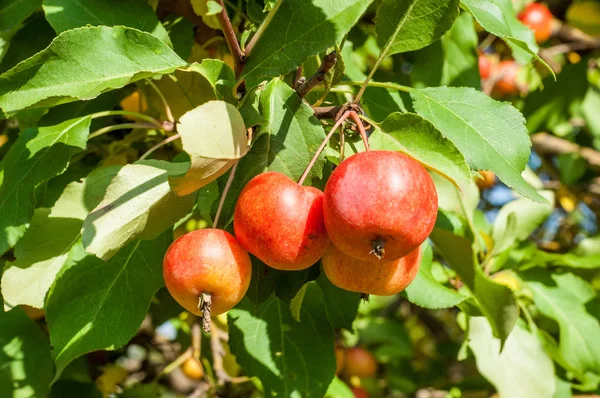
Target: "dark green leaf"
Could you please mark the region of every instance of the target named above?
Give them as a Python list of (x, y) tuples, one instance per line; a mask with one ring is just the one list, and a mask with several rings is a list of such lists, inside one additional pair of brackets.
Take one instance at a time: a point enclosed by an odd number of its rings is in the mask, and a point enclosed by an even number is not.
[(382, 49), (390, 45), (387, 55), (421, 49), (439, 39), (452, 25), (459, 12), (459, 0), (452, 0), (440, 2), (435, 0), (410, 0), (406, 1), (388, 0), (383, 0), (378, 8), (375, 23), (378, 44)]
[(348, 330), (352, 330), (352, 325), (357, 313), (360, 302), (360, 293), (347, 291), (334, 285), (329, 281), (323, 272), (320, 277), (317, 281), (321, 289), (323, 296), (323, 300), (327, 316), (333, 328), (343, 328)]
[(22, 22), (34, 12), (37, 8), (41, 6), (42, 0), (0, 0), (0, 36), (3, 36), (12, 30), (17, 29)]
[(18, 139), (11, 147), (3, 161), (4, 169), (4, 178), (3, 183), (0, 187), (0, 230), (4, 231), (0, 238), (0, 254), (4, 252), (15, 244), (23, 235), (33, 214), (36, 205), (35, 188), (51, 178), (64, 172), (69, 163), (71, 155), (85, 149), (91, 119), (87, 117), (69, 120), (56, 126), (33, 128), (29, 129), (20, 134)]

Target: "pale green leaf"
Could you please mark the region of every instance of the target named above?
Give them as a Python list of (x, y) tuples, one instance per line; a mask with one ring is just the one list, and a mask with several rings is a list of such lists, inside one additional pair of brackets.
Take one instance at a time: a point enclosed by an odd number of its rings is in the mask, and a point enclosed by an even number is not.
[(81, 236), (81, 227), (85, 218), (90, 211), (99, 204), (111, 180), (117, 173), (121, 166), (111, 166), (96, 169), (81, 182), (72, 182), (66, 187), (52, 209), (38, 208), (35, 212), (30, 225), (22, 239), (15, 245), (14, 254), (17, 259), (9, 264), (2, 276), (2, 294), (7, 309), (22, 303), (37, 308), (43, 308), (46, 294), (58, 273), (62, 268), (67, 260), (69, 252)]
[(354, 398), (354, 394), (350, 389), (347, 384), (345, 384), (342, 380), (337, 377), (335, 377), (331, 383), (325, 395), (326, 398)]
[(45, 50), (20, 63), (12, 69), (0, 76), (0, 108), (8, 114), (33, 106), (41, 107), (50, 106), (73, 101), (91, 99), (106, 91), (122, 87), (127, 84), (153, 75), (171, 73), (177, 68), (187, 65), (170, 48), (151, 34), (130, 28), (101, 26), (78, 28), (61, 33)]
[[(321, 124), (314, 116), (312, 109), (298, 97), (294, 90), (282, 81), (278, 79), (274, 79), (266, 85), (265, 89), (260, 93), (259, 106), (260, 113), (266, 120), (255, 132), (254, 141), (250, 151), (240, 161), (222, 213), (223, 220), (231, 220), (236, 199), (244, 186), (255, 176), (265, 171), (277, 171), (285, 174), (295, 180), (299, 179), (319, 146), (325, 137), (325, 133)], [(321, 154), (307, 178), (306, 183), (309, 184), (313, 178), (320, 178), (325, 160)]]
[(377, 131), (368, 138), (372, 149), (384, 149), (402, 152), (421, 162), (424, 166), (440, 174), (462, 190), (466, 190), (471, 180), (471, 173), (464, 157), (450, 140), (443, 137), (439, 130), (430, 122), (417, 115), (408, 113), (402, 114), (397, 112), (388, 116)]
[(43, 0), (43, 9), (47, 19), (57, 33), (84, 26), (116, 26), (121, 25), (151, 33), (166, 44), (171, 45), (167, 31), (146, 1), (142, 0), (91, 0), (84, 1), (78, 0)]
[(249, 148), (243, 119), (236, 107), (223, 101), (210, 101), (188, 112), (181, 117), (177, 126), (177, 130), (181, 137), (183, 149), (190, 156), (191, 164), (189, 169), (184, 176), (171, 178), (171, 186), (178, 195), (188, 195), (214, 180), (227, 171), (233, 164), (247, 153)]
[(382, 49), (391, 44), (387, 55), (417, 50), (426, 46), (437, 40), (451, 27), (459, 12), (459, 0), (440, 1), (434, 0), (409, 0), (405, 1), (389, 0), (383, 0), (376, 11), (375, 28), (377, 36), (377, 42)]
[(438, 87), (434, 88), (416, 89), (411, 91), (416, 111), (431, 122), (458, 147), (471, 167), (478, 170), (491, 170), (507, 185), (522, 195), (545, 204), (547, 200), (525, 181), (521, 175), (529, 159), (531, 143), (522, 114), (509, 103), (495, 101), (483, 93), (470, 88)]
[(88, 116), (67, 121), (55, 126), (28, 129), (22, 132), (3, 160), (4, 172), (3, 184), (0, 188), (0, 254), (15, 245), (23, 235), (33, 214), (36, 205), (35, 190), (37, 186), (64, 172), (69, 164), (71, 155), (85, 149), (91, 120)]
[(107, 262), (101, 260), (91, 255), (85, 256), (61, 273), (50, 291), (47, 302), (46, 315), (58, 376), (72, 360), (86, 353), (101, 349), (112, 350), (122, 347), (134, 336), (147, 313), (152, 298), (158, 289), (164, 284), (162, 274), (162, 259), (171, 240), (171, 230), (152, 241), (141, 241), (133, 242), (121, 250)]
[(475, 317), (470, 319), (469, 326), (468, 343), (475, 356), (477, 367), (480, 373), (494, 385), (500, 397), (520, 398), (545, 397), (552, 397), (557, 385), (553, 382), (554, 376), (554, 367), (552, 359), (548, 356), (536, 335), (530, 332), (522, 321), (518, 322), (510, 335), (507, 339), (500, 353), (501, 342), (492, 335), (491, 327), (485, 318)]
[(287, 73), (301, 64), (307, 57), (324, 51), (340, 41), (356, 23), (373, 0), (295, 0), (293, 1), (283, 1), (269, 25), (249, 56), (240, 79), (250, 80), (249, 87), (265, 79)]
[(426, 245), (424, 249), (420, 266), (418, 273), (414, 280), (405, 290), (405, 294), (410, 302), (424, 308), (433, 309), (449, 308), (457, 305), (467, 298), (460, 294), (455, 290), (447, 287), (437, 281), (432, 273), (433, 257), (431, 246)]
[(315, 284), (310, 284), (306, 293), (300, 315), (303, 321), (299, 322), (294, 320), (287, 304), (273, 296), (256, 308), (247, 299), (228, 313), (228, 320), (231, 350), (239, 364), (244, 367), (250, 376), (258, 377), (262, 383), (267, 397), (276, 394), (283, 397), (319, 397), (323, 397), (335, 374), (334, 336), (323, 306), (319, 287)]
[(38, 326), (31, 320), (27, 316), (21, 308), (15, 308), (8, 312), (0, 311), (0, 355), (0, 396), (10, 398), (24, 398), (45, 397), (48, 391), (53, 372), (53, 366), (49, 343), (47, 338)]
[(574, 280), (579, 278), (573, 275), (566, 277), (560, 274), (551, 274), (542, 269), (533, 269), (520, 275), (531, 291), (536, 305), (541, 313), (553, 319), (558, 323), (560, 330), (559, 352), (563, 358), (582, 374), (589, 371), (600, 374), (600, 345), (596, 342), (600, 341), (600, 324), (598, 320), (589, 314), (586, 310), (585, 304), (593, 297), (588, 289), (588, 294), (576, 290), (581, 289), (582, 283)]
[(518, 308), (511, 290), (506, 286), (493, 282), (488, 276), (484, 274), (476, 260), (476, 256), (468, 240), (444, 229), (435, 228), (430, 236), (436, 248), (471, 292), (479, 306), (480, 310), (490, 322), (494, 336), (505, 342), (518, 318)]
[(169, 185), (169, 172), (179, 172), (181, 164), (161, 161), (143, 161), (139, 164), (131, 164), (123, 167), (112, 180), (100, 204), (89, 213), (83, 224), (82, 240), (87, 252), (92, 253), (105, 260), (109, 259), (123, 246), (135, 239), (154, 239), (178, 220), (187, 214), (194, 204), (196, 196), (190, 195), (181, 197), (172, 192)]
[[(493, 253), (501, 253), (508, 249), (516, 242), (525, 240), (533, 233), (554, 210), (554, 193), (550, 191), (540, 191), (540, 194), (546, 198), (549, 204), (545, 204), (534, 202), (524, 198), (518, 199), (510, 202), (501, 208), (495, 220), (492, 232), (492, 238), (494, 242)], [(510, 226), (508, 220), (510, 215), (513, 215), (515, 221)]]
[(219, 22), (217, 18), (214, 14), (218, 14), (222, 9), (219, 4), (215, 3), (214, 1), (204, 0), (190, 0), (193, 9), (195, 14), (201, 17), (204, 23), (209, 27), (213, 29), (219, 30), (220, 28)]

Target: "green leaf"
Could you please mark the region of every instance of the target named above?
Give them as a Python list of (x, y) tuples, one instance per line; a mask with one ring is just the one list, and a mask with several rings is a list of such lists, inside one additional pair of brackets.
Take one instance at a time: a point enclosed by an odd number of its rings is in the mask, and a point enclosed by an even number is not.
[(213, 222), (212, 215), (212, 207), (219, 197), (219, 188), (217, 183), (218, 182), (214, 181), (210, 183), (199, 189), (197, 199), (198, 207), (198, 211), (201, 217), (205, 220), (210, 224)]
[(468, 343), (475, 356), (477, 367), (480, 373), (493, 384), (500, 396), (513, 398), (552, 397), (557, 385), (553, 382), (554, 376), (554, 368), (552, 359), (548, 356), (538, 338), (526, 328), (523, 321), (518, 322), (511, 334), (507, 339), (500, 353), (501, 342), (493, 337), (491, 327), (485, 318), (475, 317), (469, 320)]
[(600, 322), (586, 311), (585, 305), (593, 296), (589, 290), (585, 289), (585, 282), (571, 274), (551, 274), (541, 269), (532, 269), (520, 275), (531, 291), (536, 305), (541, 313), (553, 319), (558, 323), (560, 330), (559, 352), (563, 358), (582, 374), (588, 371), (600, 374), (600, 347), (597, 343), (600, 339)]
[(19, 308), (15, 308), (8, 312), (0, 311), (0, 345), (2, 349), (0, 353), (0, 396), (4, 397), (21, 398), (44, 397), (48, 392), (53, 372), (53, 366), (49, 343), (46, 337), (37, 325), (29, 319), (23, 310)]
[[(222, 9), (221, 6), (213, 1), (203, 0), (190, 0), (193, 9), (195, 14), (201, 17), (204, 23), (209, 27), (216, 30), (220, 29), (218, 18), (215, 17), (214, 14), (220, 13)], [(215, 8), (215, 4), (219, 8), (217, 9)]]
[(463, 156), (452, 142), (443, 136), (432, 123), (415, 114), (395, 112), (387, 117), (376, 132), (369, 137), (369, 143), (373, 149), (383, 149), (403, 152), (419, 161), (426, 167), (440, 174), (462, 190), (466, 190), (471, 180), (470, 170)]
[(235, 308), (229, 311), (228, 318), (231, 351), (250, 376), (258, 377), (263, 384), (266, 397), (275, 394), (284, 397), (323, 397), (335, 374), (334, 340), (333, 331), (326, 317), (319, 288), (315, 283), (311, 283), (308, 288), (300, 314), (303, 321), (299, 322), (294, 320), (287, 304), (273, 296), (256, 309), (248, 300), (244, 300)]
[(377, 10), (375, 21), (375, 28), (379, 47), (383, 49), (389, 45), (388, 55), (417, 50), (426, 46), (437, 40), (451, 27), (459, 12), (459, 0), (452, 0), (440, 2), (435, 0), (410, 0), (406, 1), (388, 0), (383, 0)]
[(520, 176), (529, 160), (531, 143), (522, 115), (509, 103), (495, 101), (483, 93), (470, 88), (437, 87), (412, 90), (410, 94), (413, 98), (416, 111), (431, 122), (458, 147), (471, 167), (480, 170), (492, 170), (507, 185), (522, 195), (536, 201), (546, 203), (545, 199)]
[(4, 35), (13, 30), (18, 28), (20, 24), (32, 14), (33, 14), (36, 9), (41, 6), (42, 0), (0, 0), (0, 35)]
[(126, 1), (116, 0), (90, 0), (83, 2), (79, 0), (43, 0), (43, 7), (47, 20), (58, 34), (76, 28), (86, 26), (115, 26), (122, 25), (152, 34), (170, 47), (171, 43), (167, 32), (147, 2), (143, 0), (130, 0)]
[(14, 253), (16, 260), (10, 263), (2, 276), (2, 292), (5, 302), (5, 307), (12, 307), (20, 304), (24, 304), (38, 308), (43, 308), (46, 294), (58, 273), (64, 265), (71, 249), (80, 238), (82, 224), (89, 211), (99, 204), (111, 180), (117, 173), (121, 166), (110, 166), (95, 170), (81, 182), (70, 183), (56, 202), (52, 209), (39, 208), (35, 212), (29, 228), (21, 240), (15, 245)]
[(300, 317), (301, 313), (302, 304), (309, 284), (304, 284), (292, 299), (290, 303), (290, 309), (292, 316), (297, 322), (301, 321)]
[(111, 181), (102, 200), (89, 214), (83, 223), (82, 240), (87, 252), (91, 253), (105, 260), (109, 259), (123, 246), (135, 239), (151, 240), (155, 238), (178, 220), (186, 215), (195, 203), (195, 195), (180, 197), (171, 191), (168, 180), (170, 172), (178, 172), (181, 164), (162, 161), (143, 161), (137, 164), (132, 164), (124, 166)]
[(430, 245), (426, 245), (424, 249), (420, 266), (417, 276), (414, 280), (405, 290), (405, 294), (410, 302), (424, 308), (433, 309), (449, 308), (457, 305), (467, 298), (454, 290), (445, 286), (436, 280), (432, 273), (433, 259), (433, 252)]
[[(523, 198), (512, 201), (501, 208), (495, 221), (492, 232), (492, 238), (494, 242), (493, 253), (501, 253), (511, 247), (515, 242), (524, 241), (544, 222), (554, 209), (555, 194), (550, 191), (540, 191), (540, 194), (545, 197), (549, 204), (545, 204), (534, 202)], [(511, 224), (508, 219), (512, 214), (515, 221)]]
[(223, 101), (210, 101), (188, 112), (181, 117), (177, 126), (177, 130), (180, 135), (184, 151), (190, 156), (191, 164), (185, 175), (171, 178), (171, 186), (178, 195), (187, 195), (195, 191), (219, 177), (232, 167), (234, 163), (248, 152), (246, 130), (243, 119), (236, 107)]
[(84, 257), (61, 273), (49, 293), (46, 309), (46, 318), (50, 332), (50, 338), (54, 351), (54, 358), (57, 368), (57, 377), (72, 360), (86, 353), (100, 349), (113, 350), (122, 347), (135, 335), (147, 312), (152, 298), (158, 289), (164, 284), (162, 276), (162, 259), (171, 240), (171, 230), (152, 241), (141, 241), (133, 242), (121, 250), (107, 262), (90, 255)]
[(347, 384), (345, 384), (342, 380), (335, 376), (333, 380), (327, 389), (325, 396), (327, 398), (354, 398), (354, 394), (350, 389)]
[(125, 27), (102, 27), (79, 28), (63, 32), (43, 51), (24, 61), (0, 76), (0, 107), (7, 115), (32, 106), (38, 107), (51, 106), (77, 100), (91, 99), (106, 91), (117, 88), (152, 75), (170, 73), (186, 64), (167, 46), (158, 39), (148, 33)]
[(309, 56), (320, 53), (340, 42), (346, 34), (355, 24), (373, 0), (338, 0), (334, 1), (320, 0), (296, 0), (282, 2), (271, 22), (254, 48), (246, 63), (240, 79), (250, 80), (247, 84), (251, 87), (265, 79), (287, 73), (301, 64)]
[(323, 302), (329, 321), (334, 329), (339, 329), (343, 328), (348, 330), (352, 330), (352, 325), (357, 314), (360, 301), (360, 293), (352, 292), (339, 288), (331, 283), (324, 273), (321, 274), (317, 281), (323, 296)]
[(24, 234), (36, 206), (35, 191), (36, 187), (65, 171), (69, 163), (71, 155), (85, 149), (91, 119), (86, 117), (66, 121), (56, 126), (33, 128), (28, 129), (21, 133), (3, 160), (4, 172), (3, 184), (0, 189), (0, 253), (3, 253), (14, 245)]
[[(235, 201), (242, 189), (254, 176), (267, 171), (277, 171), (285, 174), (295, 180), (299, 179), (319, 146), (325, 137), (325, 133), (321, 124), (314, 116), (312, 109), (298, 97), (294, 90), (279, 79), (274, 79), (266, 85), (265, 89), (260, 93), (259, 110), (267, 122), (260, 125), (256, 131), (251, 150), (240, 161), (229, 193), (223, 209), (222, 219), (230, 221), (233, 214)], [(313, 178), (320, 178), (325, 161), (323, 154), (318, 159), (306, 180), (308, 185)]]
[(430, 236), (435, 246), (441, 254), (471, 292), (479, 305), (481, 311), (491, 324), (494, 336), (498, 338), (504, 343), (512, 330), (518, 318), (518, 307), (511, 291), (508, 287), (494, 282), (485, 275), (477, 263), (475, 254), (468, 240), (441, 228), (435, 228)]
[(475, 18), (478, 23), (487, 31), (503, 39), (511, 48), (513, 52), (513, 56), (521, 63), (529, 62), (533, 56), (537, 56), (538, 48), (532, 31), (519, 22), (517, 18), (511, 0), (461, 0), (462, 6), (466, 8)]

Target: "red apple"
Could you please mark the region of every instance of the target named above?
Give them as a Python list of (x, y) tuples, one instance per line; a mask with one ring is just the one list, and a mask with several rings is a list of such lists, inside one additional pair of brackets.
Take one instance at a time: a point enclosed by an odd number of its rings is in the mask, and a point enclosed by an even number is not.
[(275, 172), (266, 172), (255, 177), (244, 187), (237, 201), (234, 213), (234, 232), (241, 245), (252, 254), (271, 267), (282, 270), (299, 270), (307, 268), (317, 262), (322, 255), (329, 242), (323, 219), (323, 192), (313, 187), (300, 185), (283, 174)]
[(519, 76), (519, 71), (521, 70), (521, 66), (513, 60), (507, 60), (500, 62), (496, 70), (499, 76), (499, 78), (494, 87), (494, 92), (500, 96), (513, 96), (525, 91), (526, 90), (525, 83), (520, 81)]
[(375, 376), (378, 368), (378, 364), (373, 354), (361, 347), (354, 347), (346, 350), (346, 364), (344, 373), (347, 378), (354, 377), (363, 378), (367, 378)]
[(216, 315), (223, 313), (234, 307), (244, 296), (250, 283), (252, 267), (249, 255), (239, 244), (234, 236), (225, 231), (216, 229), (203, 229), (190, 232), (180, 237), (171, 244), (166, 253), (163, 262), (163, 274), (166, 286), (173, 298), (187, 310), (197, 315), (203, 315), (198, 306), (202, 293), (211, 294), (211, 314)]
[(392, 261), (378, 260), (360, 260), (347, 255), (339, 250), (335, 245), (330, 245), (322, 259), (323, 270), (330, 281), (335, 285), (343, 289), (351, 291), (382, 296), (387, 296), (395, 294), (405, 289), (416, 277), (421, 262), (421, 249), (417, 248), (406, 256)]
[(334, 350), (336, 362), (336, 373), (334, 374), (339, 375), (343, 371), (345, 364), (346, 351), (344, 347), (336, 344)]
[(480, 54), (478, 60), (479, 69), (480, 73), (481, 79), (486, 79), (490, 76), (493, 65), (493, 63), (490, 57), (484, 54)]
[(351, 390), (355, 398), (369, 398), (369, 396), (367, 392), (364, 388), (360, 387), (351, 387)]
[(538, 3), (531, 3), (519, 14), (519, 18), (523, 24), (529, 27), (534, 33), (535, 38), (538, 43), (543, 42), (549, 39), (552, 33), (553, 25), (553, 16), (552, 14), (546, 5)]
[(485, 190), (490, 188), (495, 185), (496, 179), (495, 173), (491, 172), (493, 171), (489, 171), (481, 170), (483, 171), (479, 171), (480, 176), (475, 179), (476, 184), (481, 191)]
[(417, 248), (428, 237), (434, 226), (438, 207), (437, 193), (432, 179), (424, 167), (414, 159), (402, 153), (383, 150), (375, 150), (356, 154), (343, 161), (332, 173), (326, 185), (324, 199), (324, 213), (326, 229), (333, 243), (346, 254), (361, 260), (372, 260), (378, 258), (390, 261), (403, 257)]

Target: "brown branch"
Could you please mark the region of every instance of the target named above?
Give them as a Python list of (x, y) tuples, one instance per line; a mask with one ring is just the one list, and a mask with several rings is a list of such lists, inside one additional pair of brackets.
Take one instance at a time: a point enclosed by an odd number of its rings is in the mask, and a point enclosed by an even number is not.
[(342, 108), (342, 106), (327, 106), (323, 107), (313, 107), (314, 115), (319, 119), (334, 119), (338, 114)]
[(600, 171), (600, 152), (593, 149), (581, 146), (561, 138), (545, 133), (537, 133), (531, 137), (533, 145), (537, 152), (541, 155), (554, 155), (568, 153), (577, 153), (589, 163), (591, 170)]
[(300, 85), (304, 82), (303, 73), (303, 67), (301, 64), (296, 70), (296, 71), (292, 88), (295, 90), (297, 90)]
[(559, 38), (564, 41), (573, 42), (586, 42), (593, 45), (593, 44), (598, 43), (600, 39), (594, 37), (589, 35), (582, 31), (576, 28), (563, 23), (562, 21), (556, 19), (552, 22), (554, 23), (553, 30), (553, 35)]
[(217, 15), (219, 24), (223, 32), (228, 46), (232, 54), (234, 60), (235, 70), (236, 76), (239, 76), (242, 70), (245, 59), (245, 56), (241, 49), (240, 45), (226, 10), (223, 0), (216, 0), (223, 10)]
[(220, 335), (224, 333), (213, 324), (212, 328), (213, 332), (210, 337), (210, 344), (213, 357), (213, 367), (215, 374), (217, 377), (217, 385), (221, 386), (231, 381), (231, 377), (228, 375), (223, 366), (223, 357), (226, 353), (222, 345)]
[(309, 78), (305, 82), (300, 85), (296, 91), (301, 98), (302, 98), (316, 86), (325, 80), (326, 75), (329, 70), (334, 67), (337, 60), (337, 55), (335, 51), (333, 51), (326, 55), (317, 71)]

